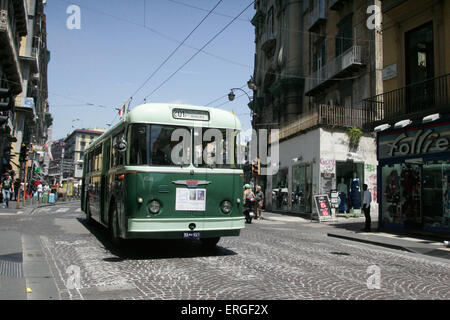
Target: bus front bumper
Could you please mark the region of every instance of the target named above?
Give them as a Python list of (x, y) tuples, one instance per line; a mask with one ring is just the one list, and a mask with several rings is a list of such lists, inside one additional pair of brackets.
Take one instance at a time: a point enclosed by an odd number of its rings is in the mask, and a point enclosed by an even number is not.
[[(126, 238), (132, 239), (135, 238), (162, 239), (182, 239), (185, 232), (200, 232), (200, 238), (206, 238), (228, 236), (239, 236), (240, 232), (245, 226), (245, 218), (243, 217), (229, 217), (209, 218), (195, 219), (197, 218), (163, 219), (157, 219), (153, 218), (149, 219), (128, 219), (128, 226), (126, 234)], [(195, 225), (194, 229), (191, 228)]]

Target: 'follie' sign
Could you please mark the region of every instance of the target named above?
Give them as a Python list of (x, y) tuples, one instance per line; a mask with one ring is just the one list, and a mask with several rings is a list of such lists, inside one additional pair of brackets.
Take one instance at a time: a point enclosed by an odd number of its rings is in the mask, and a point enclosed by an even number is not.
[(383, 159), (395, 157), (405, 157), (450, 151), (450, 122), (431, 125), (426, 125), (405, 129), (398, 130), (379, 134), (378, 147), (378, 159)]

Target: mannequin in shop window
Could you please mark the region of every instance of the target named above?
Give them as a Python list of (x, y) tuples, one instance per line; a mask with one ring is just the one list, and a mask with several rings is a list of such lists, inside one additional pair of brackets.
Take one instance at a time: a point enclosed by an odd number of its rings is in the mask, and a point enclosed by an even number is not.
[(358, 178), (356, 173), (354, 171), (353, 175), (353, 179), (351, 181), (350, 188), (350, 192), (349, 199), (350, 197), (351, 207), (354, 209), (360, 209), (361, 207), (361, 200), (360, 183), (359, 178)]
[(348, 211), (347, 201), (347, 197), (348, 187), (345, 183), (345, 179), (341, 177), (341, 181), (338, 185), (338, 192), (340, 201), (338, 211), (341, 213)]

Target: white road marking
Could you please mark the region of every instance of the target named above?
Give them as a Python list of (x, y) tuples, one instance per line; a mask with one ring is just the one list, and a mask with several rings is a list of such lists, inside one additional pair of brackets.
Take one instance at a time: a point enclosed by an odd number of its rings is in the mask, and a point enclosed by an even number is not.
[(69, 211), (70, 208), (61, 208), (55, 211), (58, 213), (63, 213)]

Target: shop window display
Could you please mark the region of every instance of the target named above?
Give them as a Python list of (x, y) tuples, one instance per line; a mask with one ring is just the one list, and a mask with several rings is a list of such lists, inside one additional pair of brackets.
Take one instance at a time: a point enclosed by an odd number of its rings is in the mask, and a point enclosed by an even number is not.
[(300, 164), (293, 167), (292, 182), (292, 192), (291, 196), (292, 208), (293, 211), (302, 212), (311, 212), (311, 164)]
[(337, 161), (336, 164), (337, 189), (338, 193), (338, 212), (343, 213), (349, 213), (351, 209), (360, 210), (362, 205), (361, 196), (362, 198), (362, 185), (364, 182), (364, 163), (342, 162)]
[(419, 165), (411, 164), (396, 164), (382, 167), (382, 184), (383, 216), (383, 220), (390, 223), (416, 225), (421, 223), (420, 204), (421, 206), (420, 188), (421, 174)]
[(288, 172), (288, 168), (281, 168), (273, 179), (272, 186), (273, 184), (272, 196), (273, 206), (275, 210), (288, 210)]
[(450, 208), (449, 197), (450, 165), (446, 162), (439, 161), (432, 163), (428, 163), (423, 166), (423, 220), (425, 227), (440, 228), (450, 228), (450, 215), (449, 208)]

